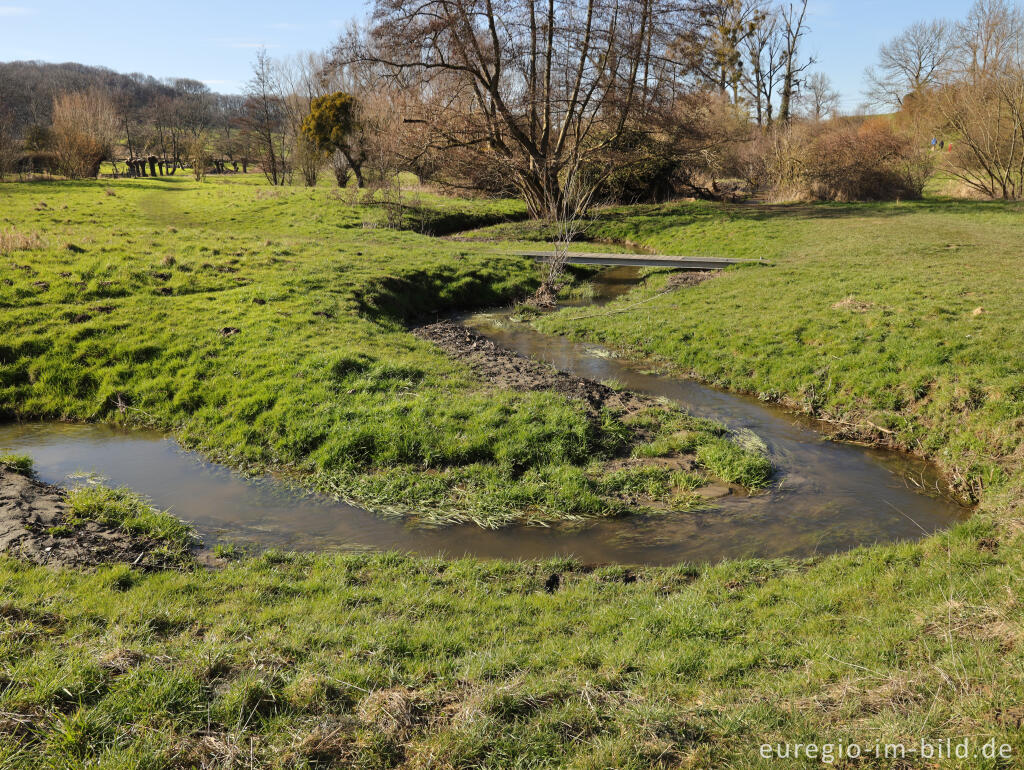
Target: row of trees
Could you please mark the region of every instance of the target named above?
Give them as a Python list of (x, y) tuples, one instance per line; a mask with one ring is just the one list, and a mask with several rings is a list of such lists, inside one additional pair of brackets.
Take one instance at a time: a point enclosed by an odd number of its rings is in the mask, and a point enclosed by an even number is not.
[(978, 0), (962, 20), (933, 20), (918, 22), (881, 47), (878, 65), (868, 70), (869, 94), (879, 104), (900, 110), (918, 136), (940, 136), (944, 146), (942, 168), (972, 191), (990, 197), (1018, 199), (1024, 195), (1024, 11), (1005, 0)]
[[(239, 97), (214, 94), (200, 82), (179, 79), (164, 82), (100, 71), (102, 84), (53, 96), (48, 126), (40, 122), (45, 111), (38, 99), (17, 115), (31, 159), (69, 176), (89, 175), (118, 149), (130, 158), (161, 157), (172, 171), (184, 165), (202, 166), (217, 156), (233, 162), (255, 159), (271, 184), (314, 183), (327, 164), (342, 184), (352, 176), (358, 185), (408, 169), (447, 186), (522, 194), (534, 215), (556, 216), (566, 207), (565, 189), (579, 190), (582, 196), (647, 197), (688, 189), (713, 196), (724, 147), (745, 137), (749, 118), (765, 128), (791, 122), (801, 96), (808, 115), (820, 120), (834, 111), (837, 97), (821, 74), (804, 77), (813, 60), (800, 54), (806, 26), (806, 0), (775, 6), (759, 0), (481, 0), (458, 3), (378, 0), (369, 24), (352, 26), (330, 53), (277, 62), (261, 50), (245, 93)], [(60, 118), (69, 100), (90, 117), (75, 129)], [(38, 65), (50, 80), (84, 76), (53, 65)]]
[[(751, 122), (764, 129), (791, 123), (799, 110), (818, 121), (836, 112), (839, 98), (824, 75), (808, 72), (814, 61), (802, 52), (807, 31), (807, 0), (774, 5), (761, 0), (499, 0), (377, 0), (369, 25), (348, 30), (331, 53), (333, 69), (358, 105), (359, 144), (377, 141), (366, 157), (395, 157), (408, 169), (447, 186), (519, 193), (535, 216), (559, 217), (574, 209), (564, 191), (575, 190), (579, 199), (650, 197), (686, 189), (704, 195), (717, 195), (714, 179), (727, 147), (750, 137)], [(402, 116), (399, 126), (387, 117)]]
[[(715, 198), (729, 195), (728, 178), (786, 195), (840, 198), (913, 196), (933, 169), (940, 165), (971, 188), (989, 196), (1020, 197), (1024, 183), (1024, 14), (1006, 0), (978, 0), (963, 20), (918, 22), (881, 48), (879, 64), (867, 73), (871, 98), (898, 114), (875, 120), (838, 116), (838, 96), (806, 52), (807, 1), (723, 0), (375, 0), (369, 21), (349, 28), (330, 51), (278, 61), (259, 51), (245, 94), (225, 97), (192, 80), (154, 81), (139, 76), (54, 95), (46, 126), (38, 123), (41, 105), (0, 120), (0, 163), (11, 164), (10, 140), (21, 127), (22, 152), (31, 159), (48, 157), (58, 172), (71, 176), (93, 175), (102, 159), (160, 157), (169, 169), (255, 162), (271, 184), (316, 184), (323, 169), (331, 168), (339, 184), (386, 184), (404, 170), (447, 187), (521, 195), (533, 216), (569, 219), (587, 202), (601, 199), (644, 200), (686, 192)], [(952, 151), (928, 153), (931, 136), (953, 145)]]

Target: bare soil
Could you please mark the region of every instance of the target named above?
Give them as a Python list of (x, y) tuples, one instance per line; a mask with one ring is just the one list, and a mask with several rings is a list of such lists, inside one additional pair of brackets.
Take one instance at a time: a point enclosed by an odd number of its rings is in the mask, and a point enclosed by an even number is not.
[(167, 566), (159, 551), (159, 543), (95, 521), (71, 522), (66, 490), (0, 467), (0, 553), (16, 556), (36, 563), (65, 567), (93, 566), (105, 563), (125, 563), (144, 569), (155, 569)]
[(667, 286), (670, 288), (680, 288), (696, 286), (721, 274), (721, 271), (679, 271), (669, 275)]
[(465, 362), (482, 378), (500, 388), (527, 391), (552, 390), (583, 402), (591, 417), (598, 417), (602, 409), (607, 408), (629, 415), (660, 404), (654, 399), (626, 391), (618, 391), (601, 383), (562, 372), (547, 364), (523, 356), (516, 352), (498, 345), (483, 335), (458, 323), (446, 320), (413, 329), (415, 335), (436, 344), (451, 357)]

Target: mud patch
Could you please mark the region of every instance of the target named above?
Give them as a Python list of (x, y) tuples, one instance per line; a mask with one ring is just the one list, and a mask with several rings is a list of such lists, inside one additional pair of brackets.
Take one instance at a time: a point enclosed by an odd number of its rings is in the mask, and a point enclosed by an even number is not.
[(872, 310), (875, 306), (874, 304), (857, 298), (854, 296), (849, 296), (831, 305), (833, 309), (846, 310), (856, 313), (864, 313)]
[(95, 521), (71, 522), (66, 490), (0, 467), (0, 553), (16, 556), (40, 564), (67, 567), (93, 566), (108, 563), (125, 563), (141, 569), (158, 569), (170, 566), (167, 556), (161, 552), (161, 544), (151, 539), (132, 535), (124, 531)]
[(527, 391), (551, 390), (582, 402), (593, 419), (599, 417), (601, 410), (606, 408), (628, 415), (653, 407), (664, 408), (657, 400), (626, 391), (619, 391), (598, 382), (572, 375), (498, 345), (483, 335), (460, 324), (450, 321), (442, 321), (413, 329), (414, 334), (437, 345), (451, 357), (465, 362), (482, 378), (500, 388)]
[(668, 279), (667, 284), (668, 288), (680, 288), (696, 286), (721, 274), (719, 271), (680, 271), (671, 274)]

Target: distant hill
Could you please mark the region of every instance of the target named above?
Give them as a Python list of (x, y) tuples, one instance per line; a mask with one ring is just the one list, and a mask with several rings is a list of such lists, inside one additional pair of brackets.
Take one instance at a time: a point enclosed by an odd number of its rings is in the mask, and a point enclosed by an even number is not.
[(54, 96), (61, 92), (86, 90), (92, 87), (100, 87), (110, 92), (118, 104), (130, 112), (138, 112), (163, 97), (171, 97), (184, 93), (210, 92), (204, 83), (188, 79), (159, 79), (140, 73), (122, 74), (107, 68), (74, 63), (52, 63), (36, 61), (0, 62), (0, 112), (6, 112), (13, 120), (15, 133), (21, 133), (30, 125), (50, 125)]

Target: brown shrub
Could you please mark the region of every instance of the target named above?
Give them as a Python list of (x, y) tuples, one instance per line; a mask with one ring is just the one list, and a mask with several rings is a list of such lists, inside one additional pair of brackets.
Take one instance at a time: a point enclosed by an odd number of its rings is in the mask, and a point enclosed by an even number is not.
[(797, 124), (777, 130), (761, 144), (761, 157), (750, 162), (751, 176), (760, 186), (768, 188), (775, 199), (823, 200), (836, 201), (918, 199), (933, 168), (928, 154), (908, 135), (896, 131), (887, 119), (876, 118), (859, 121), (836, 120), (820, 124)]
[(909, 136), (895, 132), (889, 122), (883, 119), (872, 119), (857, 125), (840, 126), (834, 130), (827, 130), (812, 141), (805, 154), (805, 173), (812, 196), (824, 200), (887, 200), (903, 198), (919, 198), (930, 171), (927, 157)]
[(15, 163), (15, 170), (21, 174), (44, 173), (56, 173), (58, 166), (57, 156), (53, 153), (48, 151), (33, 151), (23, 153), (18, 157)]
[(60, 94), (54, 99), (53, 118), (53, 147), (59, 173), (71, 178), (94, 177), (98, 175), (101, 162), (110, 157), (118, 134), (118, 125), (116, 112), (109, 97), (98, 89), (90, 91)]

